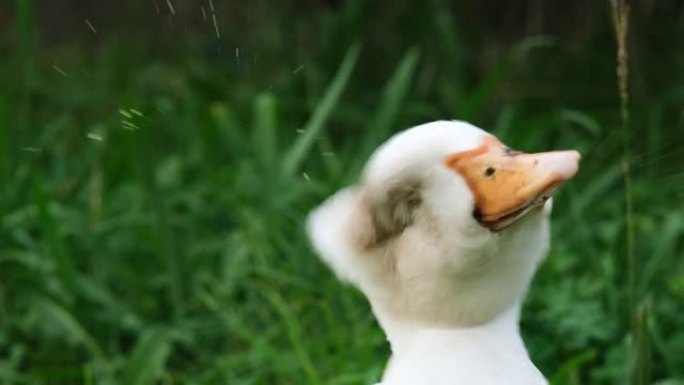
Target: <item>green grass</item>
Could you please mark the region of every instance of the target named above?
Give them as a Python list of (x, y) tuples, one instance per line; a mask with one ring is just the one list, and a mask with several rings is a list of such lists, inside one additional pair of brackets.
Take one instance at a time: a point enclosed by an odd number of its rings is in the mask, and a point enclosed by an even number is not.
[[(378, 377), (390, 351), (362, 295), (340, 284), (312, 252), (302, 230), (306, 213), (339, 187), (354, 181), (370, 151), (392, 133), (420, 122), (446, 118), (466, 118), (492, 131), (513, 147), (528, 151), (575, 148), (584, 153), (580, 175), (555, 198), (552, 251), (536, 278), (524, 310), (522, 330), (533, 357), (554, 384), (624, 384), (629, 376), (631, 344), (650, 349), (651, 383), (678, 384), (684, 381), (684, 174), (684, 126), (680, 115), (684, 97), (680, 73), (656, 91), (632, 91), (632, 188), (636, 288), (642, 335), (630, 333), (624, 202), (621, 162), (623, 147), (608, 14), (594, 37), (596, 49), (578, 52), (563, 40), (532, 36), (507, 49), (486, 66), (477, 66), (477, 53), (459, 21), (439, 1), (429, 2), (414, 17), (435, 21), (425, 31), (420, 23), (389, 25), (396, 33), (394, 45), (380, 47), (370, 36), (349, 33), (349, 25), (362, 24), (368, 9), (356, 1), (296, 25), (319, 33), (306, 49), (286, 51), (278, 60), (263, 60), (249, 66), (249, 49), (240, 68), (232, 55), (213, 57), (213, 33), (192, 37), (171, 56), (154, 57), (152, 40), (101, 35), (98, 46), (40, 48), (28, 1), (17, 0), (15, 28), (0, 35), (1, 47), (21, 48), (0, 63), (0, 132), (2, 178), (0, 211), (0, 384), (372, 384)], [(644, 68), (678, 60), (645, 56)], [(591, 77), (574, 69), (592, 68)]]

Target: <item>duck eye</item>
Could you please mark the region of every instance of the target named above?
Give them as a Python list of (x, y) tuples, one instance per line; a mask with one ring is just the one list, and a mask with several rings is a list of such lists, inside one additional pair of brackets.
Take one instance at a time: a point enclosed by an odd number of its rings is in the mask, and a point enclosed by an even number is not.
[(497, 170), (493, 167), (487, 167), (485, 171), (485, 176), (492, 176), (496, 171)]

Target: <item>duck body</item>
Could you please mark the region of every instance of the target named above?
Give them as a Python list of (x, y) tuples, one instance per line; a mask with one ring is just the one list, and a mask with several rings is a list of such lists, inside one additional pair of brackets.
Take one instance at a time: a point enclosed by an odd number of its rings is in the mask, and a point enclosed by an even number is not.
[(392, 354), (382, 379), (381, 385), (541, 385), (547, 382), (530, 360), (518, 330), (520, 308), (533, 274), (547, 252), (549, 241), (548, 218), (551, 208), (550, 193), (576, 172), (579, 155), (574, 152), (524, 154), (512, 151), (482, 130), (465, 122), (441, 121), (418, 126), (398, 134), (378, 149), (370, 159), (358, 184), (341, 190), (312, 212), (308, 221), (308, 232), (314, 246), (322, 258), (342, 280), (351, 283), (364, 293), (391, 346)]
[(454, 385), (470, 384), (487, 385), (543, 385), (548, 384), (543, 376), (530, 360), (521, 338), (516, 330), (510, 330), (510, 325), (506, 325), (508, 320), (501, 320), (503, 324), (495, 325), (490, 324), (464, 329), (423, 329), (415, 335), (413, 341), (404, 350), (394, 352), (385, 371), (381, 385), (404, 385), (427, 384)]

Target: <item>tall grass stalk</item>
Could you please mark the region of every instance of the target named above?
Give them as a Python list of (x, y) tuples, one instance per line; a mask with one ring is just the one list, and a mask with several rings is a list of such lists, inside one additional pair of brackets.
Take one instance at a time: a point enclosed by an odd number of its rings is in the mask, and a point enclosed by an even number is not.
[(647, 329), (647, 325), (650, 307), (646, 302), (637, 306), (637, 299), (636, 264), (634, 242), (635, 237), (634, 224), (634, 214), (630, 165), (630, 148), (631, 132), (629, 115), (628, 60), (627, 38), (629, 26), (629, 16), (630, 8), (625, 0), (609, 0), (610, 4), (617, 47), (616, 66), (617, 84), (619, 93), (621, 122), (623, 134), (623, 143), (622, 166), (625, 196), (626, 232), (626, 264), (627, 308), (631, 326), (629, 338), (628, 382), (633, 385), (644, 385), (650, 383), (650, 358)]
[(617, 45), (617, 64), (616, 68), (617, 80), (620, 102), (621, 121), (623, 133), (623, 150), (622, 165), (625, 190), (625, 195), (627, 258), (627, 267), (628, 307), (631, 314), (635, 307), (635, 267), (634, 244), (633, 212), (630, 165), (629, 161), (630, 155), (630, 146), (629, 142), (631, 137), (629, 117), (628, 61), (628, 51), (626, 39), (628, 31), (629, 15), (629, 7), (624, 0), (610, 0), (615, 34)]

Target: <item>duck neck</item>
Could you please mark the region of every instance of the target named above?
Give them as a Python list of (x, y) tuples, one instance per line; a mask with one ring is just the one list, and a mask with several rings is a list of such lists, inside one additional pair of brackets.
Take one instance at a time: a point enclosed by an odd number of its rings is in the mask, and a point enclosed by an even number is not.
[(440, 327), (420, 325), (414, 323), (386, 320), (382, 323), (392, 347), (392, 356), (385, 370), (381, 384), (388, 385), (440, 384), (523, 385), (547, 385), (547, 381), (531, 361), (518, 331), (518, 319), (519, 307), (503, 313), (489, 322), (473, 326), (462, 326)]
[(466, 326), (452, 325), (433, 325), (409, 321), (397, 320), (380, 316), (378, 317), (391, 346), (392, 353), (396, 356), (427, 345), (439, 345), (441, 349), (464, 351), (476, 346), (478, 350), (490, 346), (498, 351), (507, 350), (511, 353), (522, 353), (527, 358), (527, 352), (520, 335), (518, 326), (520, 309), (519, 303), (484, 324)]

